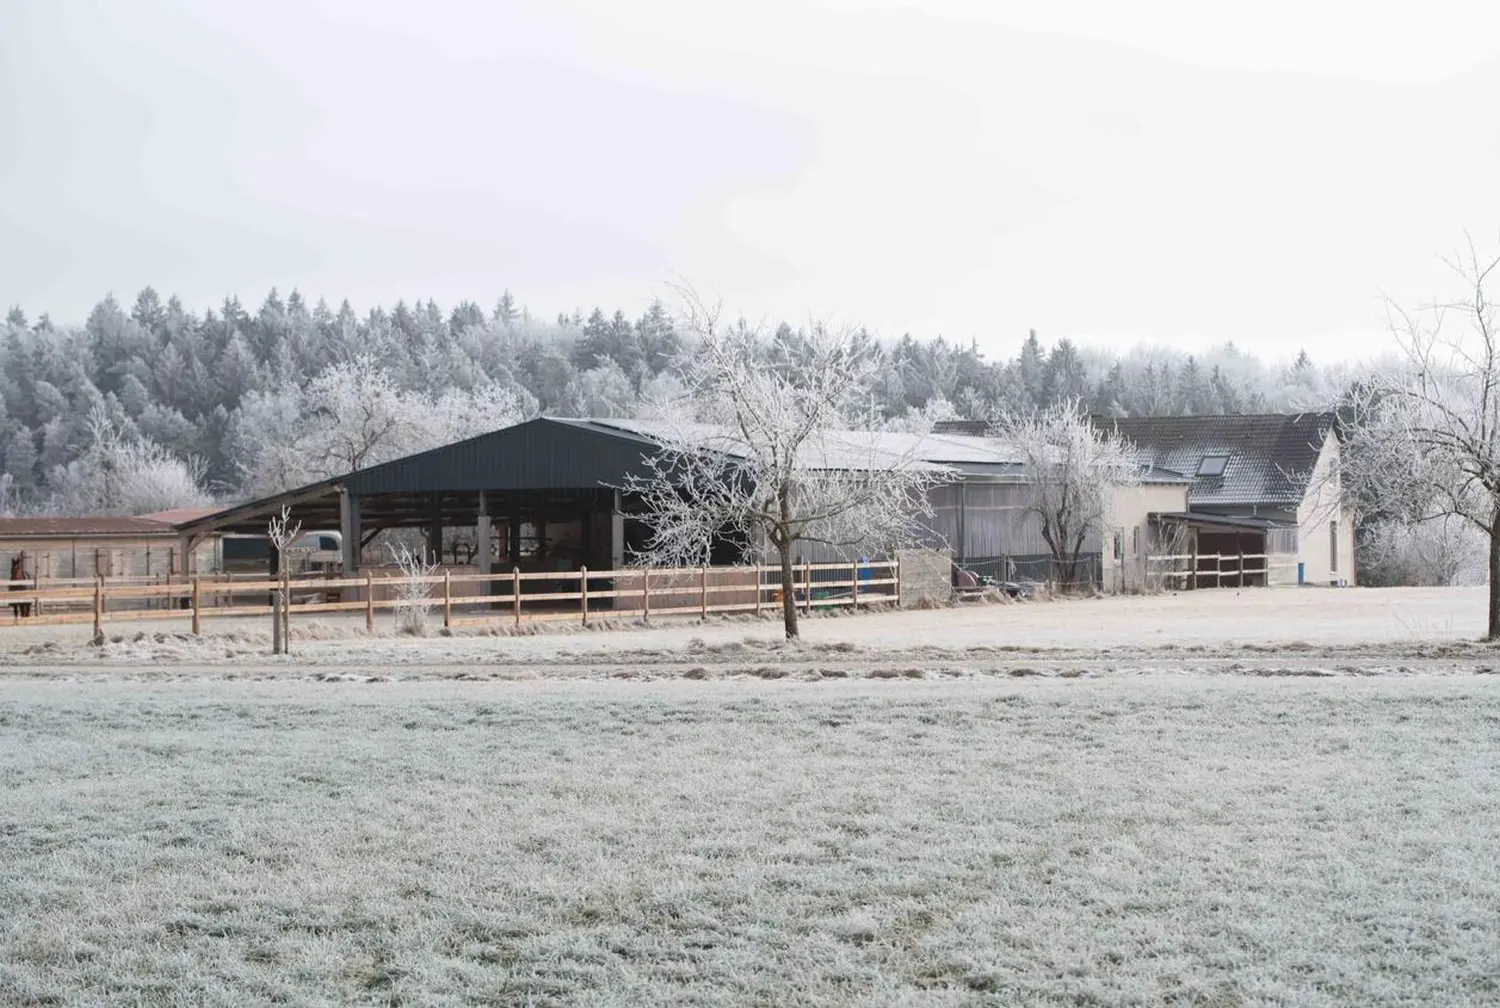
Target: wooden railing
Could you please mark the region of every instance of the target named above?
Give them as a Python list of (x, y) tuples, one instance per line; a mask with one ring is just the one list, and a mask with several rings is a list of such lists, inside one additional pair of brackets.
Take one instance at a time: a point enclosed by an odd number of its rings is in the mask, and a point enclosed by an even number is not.
[[(97, 635), (108, 622), (182, 619), (198, 634), (205, 618), (270, 616), (272, 595), (283, 588), (292, 596), (291, 616), (338, 612), (364, 612), (366, 630), (374, 630), (376, 612), (412, 604), (394, 596), (402, 586), (426, 585), (429, 593), (426, 605), (440, 616), (444, 628), (548, 620), (576, 620), (585, 625), (596, 619), (674, 614), (681, 615), (765, 611), (781, 606), (781, 568), (742, 566), (665, 569), (646, 568), (594, 571), (480, 573), (444, 571), (422, 579), (367, 573), (349, 578), (303, 577), (281, 582), (272, 578), (220, 580), (210, 574), (169, 583), (103, 578), (63, 587), (39, 587), (34, 580), (6, 581), (0, 606), (10, 606), (10, 620), (0, 619), (0, 627), (91, 623)], [(796, 565), (792, 592), (800, 610), (809, 613), (818, 608), (900, 603), (899, 561)], [(246, 596), (264, 597), (264, 603), (242, 604)]]
[(1269, 554), (1186, 554), (1147, 556), (1147, 578), (1160, 579), (1167, 587), (1188, 588), (1215, 587), (1239, 587), (1271, 584), (1273, 575), (1293, 569), (1296, 561), (1295, 555)]

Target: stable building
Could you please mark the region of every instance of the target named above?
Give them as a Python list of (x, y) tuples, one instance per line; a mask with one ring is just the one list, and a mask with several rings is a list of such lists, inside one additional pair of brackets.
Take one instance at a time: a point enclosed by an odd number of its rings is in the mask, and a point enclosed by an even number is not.
[[(425, 539), (428, 553), (449, 568), (478, 573), (619, 570), (651, 534), (636, 502), (618, 489), (635, 476), (648, 476), (644, 460), (662, 451), (665, 429), (648, 421), (545, 417), (216, 512), (178, 527), (184, 549), (194, 550), (206, 536), (265, 535), (268, 521), (285, 507), (304, 530), (338, 530), (345, 576), (384, 562), (370, 544), (383, 530), (417, 530)], [(932, 542), (956, 562), (1007, 577), (1045, 578), (1048, 552), (1030, 508), (1025, 468), (987, 437), (942, 433), (842, 432), (852, 448), (846, 461), (823, 462), (822, 467), (856, 469), (876, 458), (905, 458), (940, 471), (939, 485), (930, 492), (935, 512)], [(1118, 533), (1092, 545), (1096, 575), (1133, 585), (1154, 543), (1148, 513), (1185, 511), (1188, 480), (1174, 473), (1147, 472), (1140, 486), (1118, 488)], [(755, 560), (750, 543), (727, 539), (716, 544), (712, 564), (723, 567)], [(816, 563), (850, 558), (808, 544), (801, 559)]]
[[(58, 583), (92, 580), (97, 577), (148, 581), (163, 580), (182, 571), (184, 566), (210, 568), (217, 545), (213, 537), (200, 537), (186, 547), (175, 523), (155, 517), (21, 517), (0, 519), (0, 561), (13, 578)], [(178, 517), (193, 518), (212, 512), (206, 511)]]

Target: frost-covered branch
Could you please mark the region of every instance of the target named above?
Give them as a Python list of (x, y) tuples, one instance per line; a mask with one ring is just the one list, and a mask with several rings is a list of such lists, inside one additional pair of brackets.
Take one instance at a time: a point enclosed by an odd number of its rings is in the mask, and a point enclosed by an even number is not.
[(638, 501), (652, 528), (651, 538), (637, 560), (652, 565), (704, 564), (727, 548), (742, 556), (774, 551), (782, 567), (783, 609), (787, 637), (797, 636), (797, 616), (792, 591), (792, 570), (798, 544), (821, 544), (849, 554), (884, 553), (924, 537), (931, 510), (925, 491), (943, 477), (944, 469), (921, 462), (921, 435), (900, 436), (869, 430), (868, 395), (880, 373), (883, 356), (871, 340), (856, 330), (816, 324), (800, 334), (784, 327), (769, 335), (743, 321), (723, 326), (719, 311), (685, 291), (684, 321), (697, 341), (681, 372), (682, 392), (674, 401), (656, 404), (650, 429), (663, 450), (644, 459), (644, 471), (621, 487)]
[(423, 550), (402, 543), (388, 547), (393, 563), (400, 569), (402, 579), (395, 584), (394, 616), (397, 632), (426, 637), (430, 627), (430, 617), (433, 606), (431, 578), (439, 566), (435, 559), (429, 559)]
[(125, 431), (101, 404), (86, 417), (84, 446), (75, 460), (53, 470), (49, 480), (55, 489), (49, 508), (55, 514), (80, 515), (136, 515), (177, 508), (205, 506), (213, 501), (202, 488), (205, 466), (197, 457), (181, 458), (147, 438)]
[(1110, 523), (1111, 488), (1138, 485), (1141, 473), (1134, 449), (1115, 433), (1103, 431), (1089, 420), (1078, 401), (1060, 403), (1041, 411), (1002, 414), (993, 424), (993, 435), (1025, 468), (1031, 502), (1027, 511), (1039, 521), (1041, 535), (1051, 554), (1054, 580), (1067, 591), (1091, 579), (1085, 554), (1091, 544), (1102, 540)]
[(1463, 296), (1451, 302), (1430, 304), (1414, 310), (1388, 303), (1388, 322), (1400, 352), (1398, 360), (1357, 388), (1348, 410), (1345, 477), (1362, 506), (1364, 521), (1395, 520), (1408, 524), (1463, 519), (1488, 541), (1490, 591), (1488, 637), (1500, 637), (1500, 323), (1489, 289), (1500, 267), (1500, 258), (1482, 256), (1471, 241), (1463, 254), (1446, 260), (1463, 288)]

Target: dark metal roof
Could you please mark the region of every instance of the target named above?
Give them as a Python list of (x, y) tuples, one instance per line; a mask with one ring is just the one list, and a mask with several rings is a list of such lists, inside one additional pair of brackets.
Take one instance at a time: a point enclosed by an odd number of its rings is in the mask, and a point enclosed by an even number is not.
[(361, 508), (367, 524), (417, 524), (430, 514), (433, 494), (452, 497), (441, 504), (449, 518), (472, 521), (479, 490), (499, 495), (509, 492), (594, 490), (619, 485), (631, 474), (646, 475), (641, 460), (658, 449), (654, 440), (588, 420), (540, 418), (216, 512), (178, 526), (186, 534), (199, 535), (215, 531), (264, 533), (268, 518), (287, 504), (305, 529), (339, 528), (339, 488), (368, 501)]
[(657, 451), (657, 443), (638, 435), (589, 421), (544, 417), (349, 474), (340, 481), (353, 494), (362, 496), (385, 493), (586, 488), (619, 485), (631, 474), (645, 475), (641, 458)]
[(1196, 474), (1204, 456), (1229, 456), (1222, 476), (1195, 476), (1189, 493), (1192, 506), (1242, 504), (1295, 505), (1304, 497), (1319, 454), (1336, 421), (1332, 413), (1308, 413), (1291, 415), (1282, 414), (1094, 419), (1101, 428), (1115, 429), (1139, 449), (1143, 464), (1191, 475)]

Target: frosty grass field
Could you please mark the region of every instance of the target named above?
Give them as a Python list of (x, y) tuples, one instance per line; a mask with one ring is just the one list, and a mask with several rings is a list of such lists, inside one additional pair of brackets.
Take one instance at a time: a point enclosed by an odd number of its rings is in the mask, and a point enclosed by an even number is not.
[(912, 1004), (1497, 1005), (1500, 988), (1500, 650), (1469, 642), (1483, 613), (1479, 592), (1259, 591), (867, 615), (808, 622), (805, 645), (778, 645), (774, 625), (727, 622), (605, 633), (408, 640), (302, 638), (292, 659), (272, 661), (251, 629), (198, 641), (128, 634), (103, 648), (0, 635), (0, 1004)]

